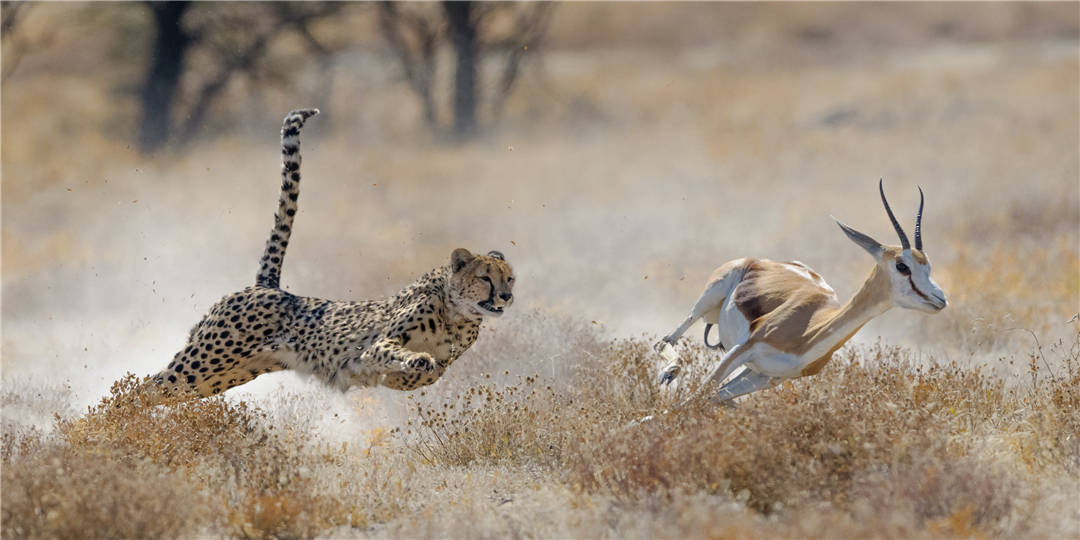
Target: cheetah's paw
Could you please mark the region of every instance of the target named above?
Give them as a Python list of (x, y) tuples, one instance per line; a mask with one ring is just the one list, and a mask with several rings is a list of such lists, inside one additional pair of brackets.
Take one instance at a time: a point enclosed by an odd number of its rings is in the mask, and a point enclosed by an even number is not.
[(430, 372), (434, 370), (434, 363), (432, 357), (426, 353), (419, 353), (405, 362), (405, 366), (407, 370), (412, 371)]

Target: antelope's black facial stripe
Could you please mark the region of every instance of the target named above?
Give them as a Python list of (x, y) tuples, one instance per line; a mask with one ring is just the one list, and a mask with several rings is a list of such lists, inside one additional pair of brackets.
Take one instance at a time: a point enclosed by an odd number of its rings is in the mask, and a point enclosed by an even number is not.
[(909, 283), (912, 289), (925, 301), (930, 304), (934, 304), (931, 298), (918, 289), (911, 278), (909, 276)]

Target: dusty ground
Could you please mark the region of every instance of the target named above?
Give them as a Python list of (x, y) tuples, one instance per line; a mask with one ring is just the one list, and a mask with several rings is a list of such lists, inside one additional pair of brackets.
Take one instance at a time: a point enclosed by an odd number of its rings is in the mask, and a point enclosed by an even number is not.
[[(459, 537), (938, 536), (1075, 537), (1080, 533), (1080, 420), (1080, 323), (1069, 321), (1080, 309), (1080, 78), (1076, 5), (1028, 8), (1001, 3), (960, 12), (942, 5), (853, 14), (838, 8), (714, 6), (563, 6), (542, 69), (526, 75), (500, 126), (467, 145), (442, 144), (423, 133), (414, 99), (394, 79), (394, 64), (371, 47), (336, 56), (328, 103), (309, 103), (312, 91), (238, 102), (235, 128), (216, 132), (190, 149), (140, 158), (127, 141), (134, 105), (107, 79), (126, 68), (91, 69), (70, 44), (102, 41), (68, 30), (3, 83), (3, 536), (455, 536)], [(159, 411), (127, 406), (87, 411), (127, 372), (143, 375), (160, 369), (181, 345), (188, 329), (219, 296), (251, 283), (277, 198), (277, 131), (282, 113), (301, 104), (325, 109), (304, 132), (305, 187), (283, 276), (285, 287), (298, 294), (357, 299), (385, 295), (447, 259), (453, 247), (502, 250), (517, 270), (516, 304), (436, 386), (415, 395), (370, 388), (340, 395), (289, 373), (269, 375), (211, 402)], [(923, 234), (936, 278), (950, 297), (950, 308), (935, 317), (896, 309), (866, 326), (821, 375), (753, 396), (735, 411), (697, 411), (627, 433), (625, 421), (663, 409), (689, 389), (714, 357), (688, 345), (697, 367), (673, 393), (656, 390), (657, 361), (647, 344), (679, 323), (712, 267), (742, 255), (805, 261), (847, 298), (869, 270), (870, 260), (835, 228), (830, 214), (886, 242), (895, 241), (874, 190), (879, 176), (909, 229), (920, 184), (928, 196)]]

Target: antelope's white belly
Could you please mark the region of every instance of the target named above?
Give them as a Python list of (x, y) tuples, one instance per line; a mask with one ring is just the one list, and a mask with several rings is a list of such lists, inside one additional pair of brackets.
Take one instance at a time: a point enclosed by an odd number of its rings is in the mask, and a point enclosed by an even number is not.
[[(728, 351), (737, 344), (742, 343), (749, 339), (750, 333), (749, 323), (744, 316), (738, 309), (731, 294), (725, 300), (721, 308), (705, 315), (704, 320), (708, 323), (715, 324), (719, 330), (712, 330), (719, 333), (719, 339)], [(710, 336), (710, 340), (716, 339)]]
[(772, 377), (789, 378), (800, 376), (803, 369), (808, 363), (803, 355), (797, 355), (781, 351), (766, 343), (755, 343), (745, 354), (749, 355), (750, 359), (746, 364), (748, 368), (758, 373)]

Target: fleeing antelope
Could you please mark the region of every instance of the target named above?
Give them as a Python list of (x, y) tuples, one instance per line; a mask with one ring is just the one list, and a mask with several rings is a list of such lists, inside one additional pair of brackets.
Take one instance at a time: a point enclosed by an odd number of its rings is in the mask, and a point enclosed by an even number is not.
[[(656, 348), (670, 363), (662, 372), (660, 384), (670, 383), (679, 373), (682, 361), (672, 346), (696, 320), (705, 318), (705, 346), (723, 350), (726, 344), (731, 346), (697, 393), (698, 397), (743, 365), (747, 368), (721, 387), (711, 400), (724, 402), (791, 378), (818, 374), (836, 351), (866, 323), (894, 306), (934, 313), (946, 307), (945, 294), (930, 276), (931, 266), (922, 250), (921, 221), (924, 200), (921, 188), (919, 209), (916, 217), (913, 249), (891, 210), (879, 180), (881, 199), (902, 246), (884, 246), (870, 237), (836, 221), (844, 233), (873, 257), (876, 263), (863, 285), (849, 301), (841, 304), (834, 290), (813, 270), (798, 261), (780, 263), (762, 259), (744, 258), (728, 262), (714, 271), (688, 317), (675, 331), (656, 344)], [(715, 344), (709, 344), (709, 332), (714, 325), (718, 328), (719, 339)]]

